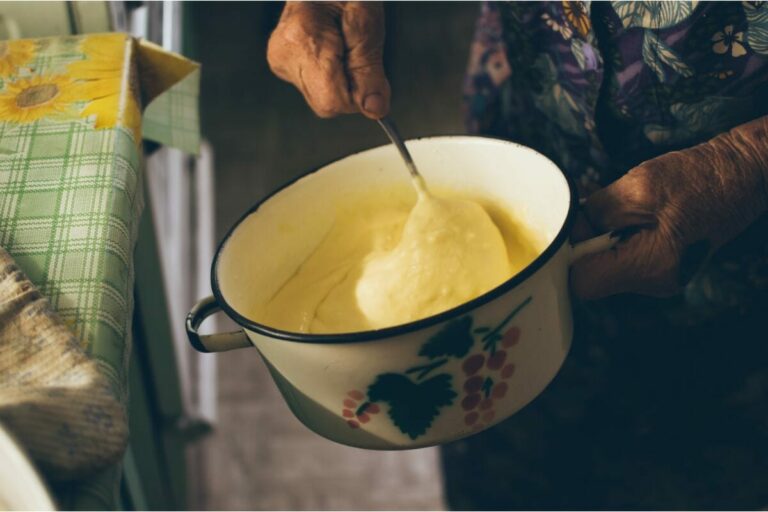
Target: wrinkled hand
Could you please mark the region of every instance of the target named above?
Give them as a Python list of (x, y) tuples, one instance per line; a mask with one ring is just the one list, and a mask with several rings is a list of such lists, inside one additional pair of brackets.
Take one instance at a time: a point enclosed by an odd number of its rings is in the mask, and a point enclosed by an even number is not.
[(575, 293), (582, 298), (594, 299), (618, 293), (631, 292), (657, 296), (666, 296), (678, 292), (690, 279), (709, 253), (736, 236), (768, 209), (768, 116), (738, 127), (707, 142), (682, 151), (672, 152), (643, 163), (609, 186), (591, 195), (585, 205), (586, 218), (595, 232), (619, 230), (625, 234), (614, 249), (579, 259), (572, 268), (571, 281)]
[(382, 59), (384, 39), (384, 23), (383, 8), (380, 2), (287, 2), (279, 22), (268, 43), (267, 58), (271, 69), (278, 77), (291, 83), (300, 90), (309, 105), (318, 116), (328, 118), (339, 114), (360, 112), (369, 118), (378, 119), (389, 113), (390, 87), (383, 70)]

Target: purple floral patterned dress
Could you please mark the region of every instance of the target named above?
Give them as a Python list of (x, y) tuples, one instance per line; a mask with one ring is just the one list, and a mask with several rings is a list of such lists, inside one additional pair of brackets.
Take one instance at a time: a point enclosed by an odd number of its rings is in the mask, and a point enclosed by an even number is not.
[[(492, 430), (446, 447), (443, 451), (449, 501), (455, 509), (553, 508), (763, 508), (768, 506), (768, 327), (764, 319), (768, 306), (768, 222), (763, 218), (737, 239), (714, 255), (681, 296), (665, 300), (626, 296), (576, 306), (576, 337), (564, 368), (544, 394), (519, 413)], [(700, 143), (730, 128), (768, 114), (768, 2), (561, 2), (483, 3), (471, 52), (465, 91), (465, 115), (471, 132), (516, 140), (549, 156), (574, 179), (583, 196), (609, 183), (646, 159)]]

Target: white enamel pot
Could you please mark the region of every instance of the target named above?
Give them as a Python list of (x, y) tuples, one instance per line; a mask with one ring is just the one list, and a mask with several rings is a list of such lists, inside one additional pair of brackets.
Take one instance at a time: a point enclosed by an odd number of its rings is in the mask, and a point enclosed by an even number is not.
[[(272, 295), (314, 249), (334, 219), (330, 203), (356, 193), (407, 182), (408, 176), (394, 146), (383, 146), (345, 157), (306, 175), (257, 204), (232, 227), (218, 249), (212, 267), (213, 296), (201, 301), (188, 313), (187, 328), (190, 342), (198, 351), (211, 352), (256, 346), (291, 410), (310, 430), (339, 443), (369, 449), (406, 449), (446, 443), (490, 427), (518, 411), (543, 391), (562, 365), (572, 340), (572, 315), (568, 289), (569, 265), (582, 254), (606, 250), (615, 241), (607, 234), (573, 247), (567, 239), (579, 204), (573, 187), (554, 163), (533, 150), (511, 142), (479, 137), (453, 136), (410, 140), (407, 145), (428, 183), (495, 200), (539, 236), (543, 251), (523, 270), (493, 290), (452, 310), (407, 324), (378, 330), (336, 335), (316, 335), (288, 332), (258, 323), (243, 313)], [(221, 309), (242, 327), (241, 331), (209, 335), (197, 334), (204, 318)]]

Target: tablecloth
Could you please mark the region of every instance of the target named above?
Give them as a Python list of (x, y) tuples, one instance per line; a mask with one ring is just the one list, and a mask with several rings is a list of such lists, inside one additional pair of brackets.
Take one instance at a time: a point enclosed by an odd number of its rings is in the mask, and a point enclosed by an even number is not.
[[(0, 42), (0, 246), (7, 250), (24, 273), (37, 286), (75, 336), (81, 348), (92, 357), (122, 403), (126, 404), (133, 304), (133, 254), (143, 202), (141, 132), (148, 138), (195, 153), (199, 143), (197, 108), (199, 65), (123, 34), (98, 34), (90, 35)], [(79, 486), (77, 499), (89, 499), (90, 506), (111, 507), (119, 470), (112, 466)], [(72, 500), (66, 508), (80, 508)]]

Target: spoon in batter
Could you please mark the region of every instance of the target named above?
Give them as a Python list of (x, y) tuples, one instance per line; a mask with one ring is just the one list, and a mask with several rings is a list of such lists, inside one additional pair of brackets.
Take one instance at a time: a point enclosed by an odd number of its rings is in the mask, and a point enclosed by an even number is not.
[(403, 228), (399, 243), (394, 249), (370, 254), (363, 263), (362, 272), (355, 286), (358, 307), (374, 328), (397, 325), (442, 312), (474, 298), (497, 286), (510, 277), (509, 257), (500, 231), (480, 204), (466, 199), (436, 197), (429, 192), (410, 155), (391, 120), (384, 118), (378, 121), (400, 153), (411, 175), (418, 198)]
[(386, 116), (376, 120), (385, 132), (392, 143), (396, 146), (406, 165), (413, 181), (415, 187), (420, 195), (428, 194), (425, 181), (418, 171), (415, 164), (400, 135), (395, 125), (390, 118)]
[(354, 213), (341, 210), (330, 230), (264, 307), (264, 323), (296, 332), (325, 333), (357, 332), (403, 324), (443, 312), (466, 302), (492, 289), (511, 277), (512, 270), (506, 244), (501, 232), (480, 203), (452, 196), (441, 197), (430, 192), (391, 120), (384, 118), (379, 123), (400, 153), (410, 173), (417, 197), (412, 207), (403, 204), (355, 206)]

